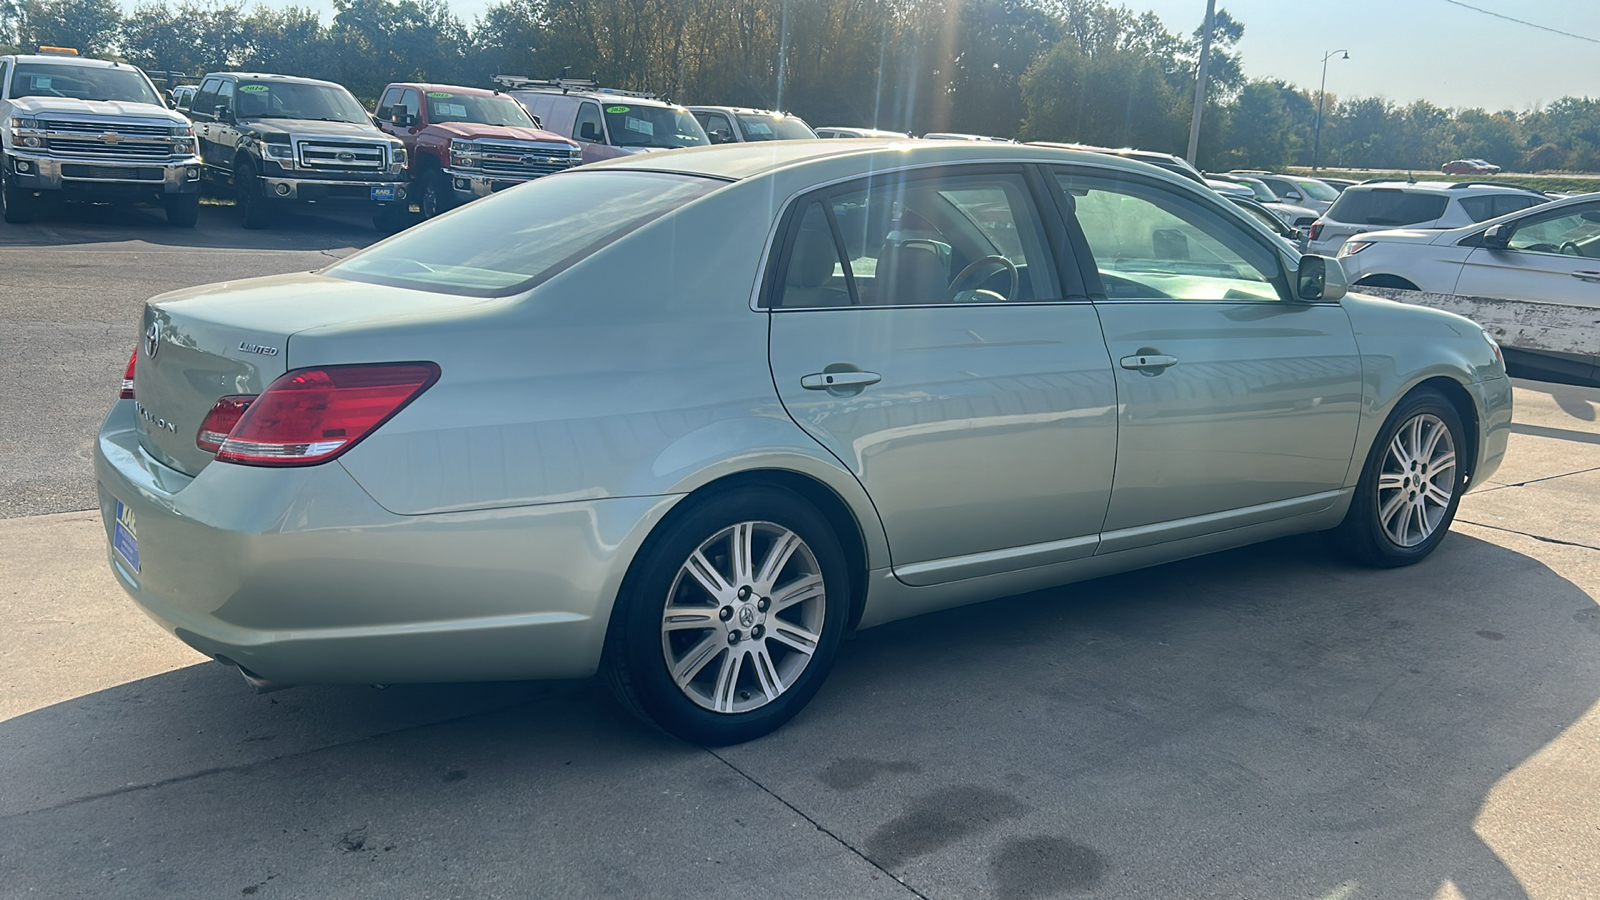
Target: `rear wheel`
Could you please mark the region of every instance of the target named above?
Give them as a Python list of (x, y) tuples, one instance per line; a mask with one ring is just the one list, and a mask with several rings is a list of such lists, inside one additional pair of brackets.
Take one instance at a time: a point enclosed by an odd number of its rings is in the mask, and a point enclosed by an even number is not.
[(247, 159), (242, 161), (235, 167), (234, 178), (236, 203), (241, 215), (243, 227), (247, 229), (264, 229), (270, 225), (271, 217), (270, 201), (262, 194), (262, 188), (253, 162)]
[(198, 220), (200, 206), (198, 193), (186, 194), (164, 195), (163, 202), (168, 223), (175, 227), (193, 228)]
[(1444, 538), (1455, 515), (1465, 483), (1463, 456), (1467, 446), (1459, 412), (1443, 395), (1430, 388), (1422, 388), (1407, 396), (1390, 415), (1369, 453), (1350, 508), (1343, 522), (1330, 535), (1335, 545), (1354, 561), (1377, 567), (1397, 567), (1413, 564), (1427, 557)]
[(798, 495), (780, 488), (758, 487), (705, 498), (670, 521), (649, 541), (629, 573), (609, 630), (602, 673), (623, 705), (677, 737), (699, 744), (724, 745), (751, 740), (773, 731), (798, 713), (814, 696), (835, 660), (848, 615), (849, 575), (842, 548), (824, 517)]

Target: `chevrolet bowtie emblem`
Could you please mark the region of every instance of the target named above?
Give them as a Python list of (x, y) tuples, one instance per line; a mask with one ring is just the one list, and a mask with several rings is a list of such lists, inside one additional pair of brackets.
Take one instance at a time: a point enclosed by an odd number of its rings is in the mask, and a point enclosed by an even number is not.
[(108, 143), (116, 143), (121, 141), (125, 138), (119, 134), (113, 133), (106, 133), (99, 135), (99, 140)]

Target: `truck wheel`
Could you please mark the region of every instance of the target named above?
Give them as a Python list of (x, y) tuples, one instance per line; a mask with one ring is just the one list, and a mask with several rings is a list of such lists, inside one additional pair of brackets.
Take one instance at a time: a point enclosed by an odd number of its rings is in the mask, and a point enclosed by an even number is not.
[(36, 206), (36, 199), (31, 192), (16, 187), (6, 178), (0, 188), (0, 207), (3, 207), (3, 218), (5, 222), (13, 224), (25, 223), (31, 220)]
[(188, 194), (164, 195), (163, 200), (168, 224), (175, 227), (191, 228), (196, 225), (198, 219), (200, 206), (198, 193)]
[(372, 220), (375, 230), (386, 236), (396, 234), (408, 227), (411, 223), (411, 215), (407, 205), (398, 202), (379, 208), (373, 215)]
[(243, 227), (247, 229), (263, 229), (269, 227), (271, 210), (269, 202), (261, 193), (261, 188), (253, 162), (246, 160), (235, 168), (234, 176), (236, 204), (240, 211)]
[(453, 196), (447, 177), (441, 172), (434, 170), (422, 175), (420, 204), (422, 219), (427, 220), (450, 210), (453, 205)]

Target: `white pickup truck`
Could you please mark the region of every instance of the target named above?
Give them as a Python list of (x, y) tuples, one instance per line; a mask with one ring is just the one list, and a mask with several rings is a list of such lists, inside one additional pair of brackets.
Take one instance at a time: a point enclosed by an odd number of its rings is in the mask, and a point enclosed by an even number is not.
[(186, 117), (167, 108), (147, 76), (138, 68), (126, 64), (49, 53), (37, 55), (0, 56), (0, 211), (8, 224), (29, 221), (40, 200), (47, 195), (89, 201), (160, 202), (172, 226), (193, 227), (198, 217), (201, 168), (192, 125)]

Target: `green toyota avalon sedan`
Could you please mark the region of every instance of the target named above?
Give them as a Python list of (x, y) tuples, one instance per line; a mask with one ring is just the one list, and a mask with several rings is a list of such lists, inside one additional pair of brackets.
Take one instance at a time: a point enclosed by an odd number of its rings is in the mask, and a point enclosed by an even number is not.
[(96, 469), (112, 568), (134, 600), (182, 641), (266, 687), (295, 684), (570, 678), (600, 673), (629, 707), (685, 740), (717, 744), (749, 740), (782, 725), (814, 697), (851, 629), (1302, 532), (1323, 531), (1350, 557), (1377, 567), (1417, 563), (1444, 539), (1462, 493), (1492, 475), (1505, 451), (1512, 397), (1497, 346), (1471, 321), (1446, 313), (1347, 294), (1338, 262), (1302, 255), (1205, 188), (1138, 162), (1097, 154), (1005, 144), (828, 140), (710, 147), (630, 157), (544, 178), (470, 204), (314, 273), (230, 282), (163, 295), (147, 303), (136, 353), (97, 441)]

